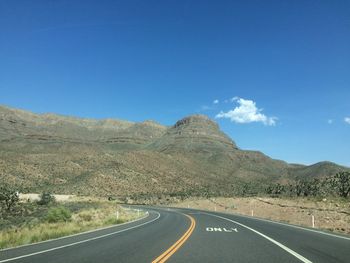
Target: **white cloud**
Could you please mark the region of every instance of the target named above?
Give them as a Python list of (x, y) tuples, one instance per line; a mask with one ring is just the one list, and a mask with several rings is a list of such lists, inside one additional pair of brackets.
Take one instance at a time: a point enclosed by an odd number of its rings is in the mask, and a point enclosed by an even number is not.
[(328, 119), (327, 123), (328, 121), (328, 124), (333, 124), (333, 120), (332, 119)]
[(240, 98), (236, 96), (232, 98), (228, 101), (232, 102), (235, 102), (239, 100)]
[(218, 98), (217, 100), (216, 98), (213, 102), (213, 104), (218, 104), (219, 102)]
[(346, 123), (350, 124), (350, 117), (345, 117), (344, 120)]
[(216, 118), (227, 118), (231, 120), (233, 122), (240, 123), (244, 123), (261, 122), (265, 125), (273, 126), (276, 124), (277, 118), (275, 117), (268, 117), (265, 115), (261, 113), (263, 109), (258, 109), (255, 102), (251, 100), (247, 100), (237, 97), (235, 97), (230, 100), (239, 104), (239, 105), (232, 110), (225, 112), (221, 111), (220, 113), (216, 115)]

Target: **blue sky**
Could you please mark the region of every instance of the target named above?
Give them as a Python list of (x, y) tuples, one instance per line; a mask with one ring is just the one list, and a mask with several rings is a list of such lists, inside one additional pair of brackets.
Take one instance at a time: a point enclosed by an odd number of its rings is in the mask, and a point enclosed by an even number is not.
[(152, 119), (169, 126), (184, 116), (196, 113), (206, 114), (217, 121), (221, 127), (241, 148), (259, 150), (274, 158), (306, 164), (327, 160), (350, 166), (350, 124), (345, 121), (350, 115), (350, 2), (338, 0), (280, 1), (165, 1), (77, 1), (27, 1), (1, 0), (0, 5), (0, 104), (40, 113), (49, 112), (82, 117), (101, 118), (116, 118), (137, 121)]

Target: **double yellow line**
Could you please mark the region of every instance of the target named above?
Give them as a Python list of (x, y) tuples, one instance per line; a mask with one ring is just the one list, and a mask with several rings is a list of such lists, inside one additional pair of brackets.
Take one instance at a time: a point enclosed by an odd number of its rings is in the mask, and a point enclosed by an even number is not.
[(191, 235), (195, 227), (196, 223), (193, 217), (186, 215), (190, 220), (191, 221), (191, 225), (181, 238), (178, 240), (168, 249), (158, 257), (154, 260), (153, 259), (152, 263), (161, 263), (166, 262), (166, 260), (170, 258), (186, 241)]

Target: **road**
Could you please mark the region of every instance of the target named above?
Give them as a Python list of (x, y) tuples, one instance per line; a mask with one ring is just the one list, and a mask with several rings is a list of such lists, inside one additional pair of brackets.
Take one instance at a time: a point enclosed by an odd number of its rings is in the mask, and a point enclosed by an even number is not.
[(72, 263), (81, 262), (199, 262), (320, 262), (350, 262), (350, 237), (342, 236), (250, 217), (189, 209), (141, 207), (148, 211), (148, 216), (140, 220), (99, 230), (31, 245), (0, 251), (0, 263), (7, 262), (33, 262), (37, 263), (56, 262)]

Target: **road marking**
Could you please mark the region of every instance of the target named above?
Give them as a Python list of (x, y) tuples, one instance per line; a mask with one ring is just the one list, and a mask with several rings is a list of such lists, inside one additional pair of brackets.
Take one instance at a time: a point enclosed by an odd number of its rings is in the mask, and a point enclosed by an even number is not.
[[(228, 213), (220, 212), (223, 214), (232, 215), (238, 217), (246, 218), (251, 219), (277, 224), (285, 226), (299, 229), (307, 231), (312, 232), (319, 234), (326, 235), (331, 237), (343, 239), (348, 240), (350, 240), (350, 237), (342, 236), (343, 235), (338, 235), (331, 233), (324, 232), (319, 230), (313, 229), (308, 228), (291, 224), (281, 223), (283, 222), (272, 221), (272, 220), (249, 216), (235, 213)], [(205, 211), (206, 211), (210, 212), (208, 210), (199, 210), (203, 213), (205, 213)]]
[(282, 244), (277, 241), (258, 231), (252, 228), (233, 220), (220, 216), (212, 214), (207, 213), (203, 213), (214, 217), (215, 217), (223, 219), (239, 225), (263, 237), (281, 248), (300, 260), (301, 261), (305, 263), (312, 263), (312, 262), (296, 252)]
[(191, 223), (190, 227), (188, 229), (180, 239), (178, 240), (169, 248), (154, 260), (153, 259), (152, 263), (161, 263), (166, 262), (166, 260), (170, 258), (186, 241), (191, 235), (193, 231), (195, 228), (196, 223), (193, 217), (192, 217), (188, 215), (184, 215), (186, 216), (190, 219)]
[(110, 233), (100, 236), (76, 242), (71, 243), (69, 244), (56, 247), (49, 249), (20, 256), (3, 260), (0, 260), (0, 263), (8, 262), (23, 258), (24, 258), (40, 254), (43, 254), (52, 251), (58, 250), (64, 248), (69, 247), (83, 243), (99, 239), (113, 235), (123, 232), (140, 227), (153, 222), (159, 219), (160, 215), (161, 214), (155, 211), (154, 212), (158, 214), (158, 216), (152, 220), (138, 225), (121, 230), (114, 232)]
[(208, 232), (228, 232), (230, 233), (234, 232), (238, 232), (237, 228), (229, 228), (231, 229), (222, 228), (218, 227), (220, 228), (212, 227), (207, 227), (206, 230)]
[[(350, 238), (348, 237), (338, 235), (330, 233), (324, 232), (318, 230), (312, 229), (307, 228), (291, 224), (288, 224), (280, 222), (273, 221), (271, 220), (254, 217), (255, 220), (257, 220), (272, 223), (281, 225), (285, 226), (299, 229), (307, 231), (316, 233), (333, 237), (348, 240), (350, 240)], [(251, 219), (252, 217), (245, 216), (236, 214), (231, 214), (233, 215), (245, 218), (247, 218)]]

